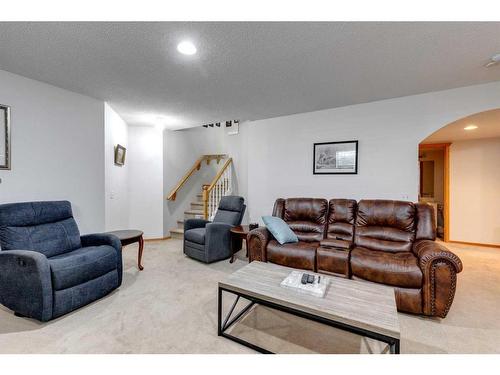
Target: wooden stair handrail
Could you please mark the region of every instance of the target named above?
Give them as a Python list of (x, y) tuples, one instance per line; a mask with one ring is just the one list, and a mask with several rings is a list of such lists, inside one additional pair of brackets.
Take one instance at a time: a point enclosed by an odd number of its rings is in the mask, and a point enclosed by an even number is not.
[(203, 155), (197, 159), (193, 165), (177, 184), (171, 191), (167, 196), (167, 200), (175, 201), (177, 193), (192, 175), (198, 170), (200, 169), (204, 160), (208, 166), (212, 160), (216, 160), (218, 164), (222, 159), (225, 159), (229, 156), (225, 154), (212, 154), (210, 155)]
[(202, 198), (203, 200), (203, 210), (204, 218), (208, 220), (208, 205), (209, 195), (226, 170), (232, 163), (233, 159), (229, 158), (224, 164), (223, 166), (217, 174), (212, 181), (210, 185), (204, 185), (203, 188)]

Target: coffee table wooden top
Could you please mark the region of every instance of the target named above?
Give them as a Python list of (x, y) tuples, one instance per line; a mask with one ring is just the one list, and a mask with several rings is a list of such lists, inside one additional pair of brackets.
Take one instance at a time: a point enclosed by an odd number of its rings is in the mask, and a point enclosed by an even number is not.
[(122, 241), (141, 237), (143, 234), (143, 232), (139, 230), (119, 230), (115, 231), (111, 231), (106, 233), (112, 234), (116, 236)]
[(239, 225), (231, 228), (230, 231), (231, 232), (236, 234), (247, 235), (250, 230), (249, 227), (249, 225)]
[(390, 287), (357, 280), (352, 280), (318, 274), (308, 271), (304, 272), (330, 278), (329, 286), (324, 299), (279, 286), (280, 284), (294, 269), (270, 263), (254, 261), (230, 275), (224, 280), (219, 282), (219, 286), (226, 289), (244, 294), (328, 319), (399, 339), (400, 331), (395, 299), (394, 289)]

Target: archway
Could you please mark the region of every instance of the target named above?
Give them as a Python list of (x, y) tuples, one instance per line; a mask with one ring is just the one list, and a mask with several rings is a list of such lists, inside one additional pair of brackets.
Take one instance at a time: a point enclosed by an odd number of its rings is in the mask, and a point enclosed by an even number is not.
[(500, 165), (500, 109), (494, 109), (470, 115), (447, 124), (424, 139), (419, 145), (419, 200), (435, 206), (438, 235), (446, 242), (464, 243), (500, 247), (500, 220), (488, 213), (493, 209), (500, 209), (500, 166), (498, 172), (495, 165)]

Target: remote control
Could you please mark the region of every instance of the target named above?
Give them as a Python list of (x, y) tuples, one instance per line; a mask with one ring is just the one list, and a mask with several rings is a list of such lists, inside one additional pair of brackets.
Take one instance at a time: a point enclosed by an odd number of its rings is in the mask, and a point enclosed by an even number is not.
[(306, 284), (308, 281), (308, 275), (304, 273), (302, 276), (301, 281), (302, 284)]

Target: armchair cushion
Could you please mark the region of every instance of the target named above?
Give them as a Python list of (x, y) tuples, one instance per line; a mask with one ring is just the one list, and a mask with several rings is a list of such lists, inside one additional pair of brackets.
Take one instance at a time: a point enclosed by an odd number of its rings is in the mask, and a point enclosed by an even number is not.
[(89, 281), (105, 274), (113, 270), (117, 269), (117, 253), (115, 249), (108, 245), (102, 245), (100, 246), (85, 247), (77, 250), (56, 256), (48, 259), (51, 271), (53, 286), (54, 290), (60, 290), (69, 288)]
[(184, 223), (184, 232), (186, 232), (191, 229), (198, 228), (204, 228), (209, 221), (204, 219), (200, 219), (194, 218), (192, 219), (187, 219)]
[(42, 253), (48, 257), (58, 255), (81, 247), (80, 234), (76, 223), (73, 217), (70, 203), (66, 201), (57, 201), (55, 202), (41, 202), (15, 203), (2, 205), (0, 212), (0, 241), (3, 250), (14, 250), (19, 249), (35, 251)]
[(198, 228), (190, 229), (184, 233), (184, 236), (187, 241), (193, 242), (199, 244), (204, 244), (205, 242), (206, 228), (202, 227), (204, 228)]

